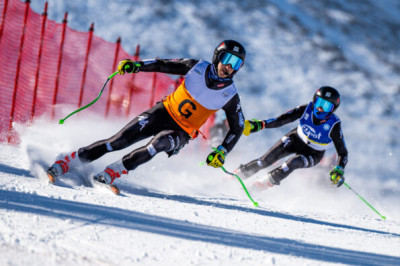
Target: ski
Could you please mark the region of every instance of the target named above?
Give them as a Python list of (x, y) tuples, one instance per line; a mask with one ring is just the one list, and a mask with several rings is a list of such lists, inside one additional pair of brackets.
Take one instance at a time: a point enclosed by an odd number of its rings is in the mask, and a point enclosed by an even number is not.
[(46, 172), (47, 175), (49, 179), (49, 183), (52, 184), (54, 184), (56, 181), (56, 176), (54, 172), (52, 167), (50, 167)]
[(102, 187), (103, 187), (109, 190), (116, 195), (119, 195), (120, 193), (120, 191), (117, 185), (113, 184), (108, 184), (104, 183), (94, 180), (93, 181), (93, 186)]
[[(103, 183), (93, 179), (92, 182), (89, 182), (86, 178), (79, 174), (76, 174), (81, 177), (84, 182), (85, 185), (89, 187), (103, 187), (107, 189), (113, 193), (113, 194), (118, 195), (120, 194), (120, 191), (116, 184), (109, 184)], [(49, 179), (49, 183), (52, 184), (54, 184), (55, 183), (57, 179), (52, 167), (50, 167), (46, 172)]]

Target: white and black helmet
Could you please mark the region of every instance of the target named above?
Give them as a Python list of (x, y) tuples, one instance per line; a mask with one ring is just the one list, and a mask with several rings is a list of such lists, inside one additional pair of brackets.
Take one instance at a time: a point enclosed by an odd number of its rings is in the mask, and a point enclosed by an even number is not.
[(224, 40), (215, 48), (214, 53), (212, 60), (213, 65), (217, 68), (219, 62), (231, 64), (234, 71), (232, 75), (233, 75), (243, 66), (245, 59), (246, 55), (246, 51), (243, 45), (242, 46), (239, 42), (232, 40)]

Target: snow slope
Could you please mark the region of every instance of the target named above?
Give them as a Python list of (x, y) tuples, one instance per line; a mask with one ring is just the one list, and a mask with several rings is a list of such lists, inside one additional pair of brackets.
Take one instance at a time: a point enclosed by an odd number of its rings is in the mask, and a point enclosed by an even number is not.
[[(53, 186), (49, 185), (38, 164), (50, 165), (58, 153), (73, 150), (113, 134), (128, 121), (122, 119), (104, 120), (87, 110), (69, 120), (62, 127), (44, 117), (31, 127), (16, 125), (22, 137), (20, 147), (0, 145), (0, 265), (303, 265), (355, 264), (360, 265), (400, 265), (400, 198), (398, 121), (400, 72), (398, 65), (400, 58), (399, 41), (400, 7), (396, 0), (345, 1), (341, 0), (309, 1), (288, 0), (254, 1), (202, 1), (188, 0), (115, 1), (97, 0), (69, 1), (49, 0), (49, 17), (60, 22), (65, 11), (69, 11), (69, 25), (78, 30), (87, 30), (90, 22), (95, 21), (95, 33), (112, 42), (121, 34), (123, 47), (132, 53), (137, 43), (141, 44), (143, 58), (164, 57), (189, 57), (210, 59), (212, 50), (220, 40), (231, 38), (239, 40), (247, 46), (248, 56), (244, 67), (237, 75), (236, 79), (246, 117), (268, 119), (310, 100), (316, 88), (322, 85), (336, 86), (342, 94), (342, 103), (337, 112), (341, 119), (350, 157), (346, 170), (346, 182), (388, 219), (384, 221), (349, 189), (330, 186), (327, 175), (333, 162), (328, 160), (317, 168), (295, 171), (281, 186), (265, 191), (249, 191), (260, 207), (254, 207), (237, 181), (229, 178), (221, 170), (199, 165), (211, 149), (198, 138), (175, 157), (168, 158), (164, 153), (118, 182), (123, 194), (117, 197), (109, 192), (84, 186), (82, 179), (75, 176), (66, 177)], [(249, 138), (243, 137), (227, 159), (226, 168), (232, 171), (240, 164), (260, 156), (286, 132), (294, 127), (295, 123), (278, 129), (266, 130)], [(91, 164), (90, 173), (100, 171), (107, 165), (139, 145), (107, 155)], [(32, 8), (41, 13), (45, 0), (32, 0)], [(268, 169), (244, 183), (249, 187), (255, 179), (266, 174)], [(66, 114), (76, 107), (67, 107)], [(334, 152), (329, 150), (328, 159)]]
[[(121, 122), (96, 123), (97, 117), (83, 117), (81, 121), (71, 120), (66, 128), (42, 120), (32, 127), (19, 129), (24, 136), (20, 147), (1, 145), (0, 162), (0, 265), (245, 265), (322, 265), (345, 264), (372, 265), (395, 265), (400, 263), (400, 214), (398, 197), (389, 193), (377, 196), (372, 188), (360, 182), (352, 185), (388, 220), (383, 220), (347, 189), (333, 187), (327, 182), (326, 169), (318, 168), (313, 171), (301, 171), (280, 186), (266, 191), (250, 191), (252, 197), (259, 202), (260, 207), (254, 207), (237, 181), (226, 176), (218, 169), (197, 166), (207, 153), (198, 147), (200, 143), (196, 140), (178, 155), (167, 159), (166, 155), (160, 155), (148, 164), (130, 173), (128, 178), (117, 180), (123, 194), (119, 197), (106, 190), (84, 186), (81, 178), (74, 176), (66, 177), (51, 186), (37, 165), (42, 161), (50, 165), (58, 151), (71, 150), (92, 139), (98, 139), (111, 133)], [(107, 162), (117, 159), (123, 152), (109, 154), (93, 164), (92, 172), (100, 171)], [(243, 150), (236, 154), (231, 154), (231, 163), (227, 163), (226, 168), (233, 169), (235, 162), (248, 154)], [(246, 180), (246, 185), (250, 188), (252, 180)], [(81, 136), (75, 136), (80, 129)]]

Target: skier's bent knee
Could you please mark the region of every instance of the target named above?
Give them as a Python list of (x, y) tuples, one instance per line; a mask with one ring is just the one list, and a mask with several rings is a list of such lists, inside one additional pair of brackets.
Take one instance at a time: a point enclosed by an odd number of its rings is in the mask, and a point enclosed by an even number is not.
[(164, 132), (157, 135), (146, 147), (151, 156), (153, 156), (157, 153), (161, 152), (165, 152), (170, 156), (179, 152), (180, 149), (188, 142), (188, 138), (178, 132), (174, 132), (173, 131), (169, 132)]

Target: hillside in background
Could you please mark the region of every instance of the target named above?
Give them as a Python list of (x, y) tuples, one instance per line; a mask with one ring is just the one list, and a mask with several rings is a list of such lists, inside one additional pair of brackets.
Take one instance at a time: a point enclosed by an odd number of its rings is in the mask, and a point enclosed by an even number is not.
[[(342, 104), (337, 113), (342, 119), (344, 132), (350, 153), (348, 175), (368, 176), (374, 179), (398, 179), (398, 168), (396, 158), (400, 157), (398, 133), (400, 125), (397, 115), (400, 111), (400, 51), (398, 43), (400, 36), (400, 3), (394, 0), (376, 1), (371, 0), (363, 1), (291, 1), (287, 0), (255, 1), (190, 1), (168, 0), (134, 1), (55, 1), (49, 0), (49, 17), (60, 22), (65, 11), (69, 11), (69, 25), (76, 30), (86, 31), (91, 22), (95, 22), (95, 33), (112, 43), (121, 35), (123, 48), (132, 53), (137, 44), (141, 45), (141, 58), (177, 58), (186, 57), (211, 59), (213, 50), (222, 39), (236, 39), (246, 46), (248, 53), (245, 66), (238, 74), (236, 79), (247, 118), (267, 118), (276, 116), (291, 108), (309, 101), (317, 88), (323, 85), (330, 85), (339, 89), (342, 95)], [(268, 146), (291, 127), (286, 127), (263, 134), (258, 140)], [(31, 5), (34, 10), (40, 11), (44, 5), (45, 0), (34, 0)]]

